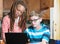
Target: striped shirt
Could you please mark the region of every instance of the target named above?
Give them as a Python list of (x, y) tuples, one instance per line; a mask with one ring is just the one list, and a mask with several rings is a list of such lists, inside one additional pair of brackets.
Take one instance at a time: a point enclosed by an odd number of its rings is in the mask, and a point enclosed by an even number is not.
[(40, 25), (43, 27), (38, 30), (37, 29), (32, 27), (32, 26), (29, 27), (23, 32), (27, 33), (28, 37), (29, 38), (31, 43), (40, 42), (43, 40), (46, 40), (44, 41), (49, 42), (50, 34), (49, 28), (45, 25), (43, 24)]

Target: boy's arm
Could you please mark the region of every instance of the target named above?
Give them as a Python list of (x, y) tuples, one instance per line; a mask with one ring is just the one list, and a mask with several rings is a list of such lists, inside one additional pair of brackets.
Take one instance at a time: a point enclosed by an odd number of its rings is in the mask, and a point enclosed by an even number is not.
[(49, 29), (43, 34), (42, 43), (42, 44), (46, 44), (49, 43), (50, 36), (50, 32)]

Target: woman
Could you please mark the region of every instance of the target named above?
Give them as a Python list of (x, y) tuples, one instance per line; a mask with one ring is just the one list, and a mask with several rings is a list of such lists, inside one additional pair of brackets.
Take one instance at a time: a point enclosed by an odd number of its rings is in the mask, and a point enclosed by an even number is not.
[(10, 13), (3, 18), (2, 27), (2, 35), (4, 42), (5, 40), (5, 33), (9, 32), (16, 33), (14, 32), (18, 33), (22, 32), (25, 28), (25, 22), (27, 9), (25, 3), (24, 2), (20, 0), (21, 1), (18, 0), (16, 1), (12, 4), (12, 6), (10, 12)]

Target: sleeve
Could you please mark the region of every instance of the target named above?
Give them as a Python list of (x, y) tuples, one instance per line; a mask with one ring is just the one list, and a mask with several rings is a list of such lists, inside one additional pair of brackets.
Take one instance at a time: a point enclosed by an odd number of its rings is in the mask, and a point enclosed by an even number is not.
[(30, 38), (29, 35), (29, 29), (28, 28), (23, 32), (26, 33), (27, 33), (28, 40)]
[(2, 27), (2, 37), (5, 41), (5, 33), (8, 32), (9, 25), (8, 21), (6, 17), (3, 18)]
[(47, 30), (46, 31), (43, 35), (43, 36), (42, 40), (46, 40), (44, 41), (49, 42), (50, 36), (50, 32), (51, 31)]

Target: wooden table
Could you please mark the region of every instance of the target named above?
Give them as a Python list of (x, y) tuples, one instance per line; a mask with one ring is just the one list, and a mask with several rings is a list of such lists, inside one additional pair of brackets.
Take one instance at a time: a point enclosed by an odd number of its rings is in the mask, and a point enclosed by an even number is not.
[[(1, 41), (0, 39), (0, 44), (5, 44), (2, 39)], [(30, 43), (25, 43), (28, 44)]]
[(0, 43), (3, 44), (5, 44), (2, 39), (1, 41), (0, 39)]
[[(0, 44), (5, 44), (3, 40), (0, 40)], [(29, 44), (31, 43), (27, 43), (25, 44)]]

